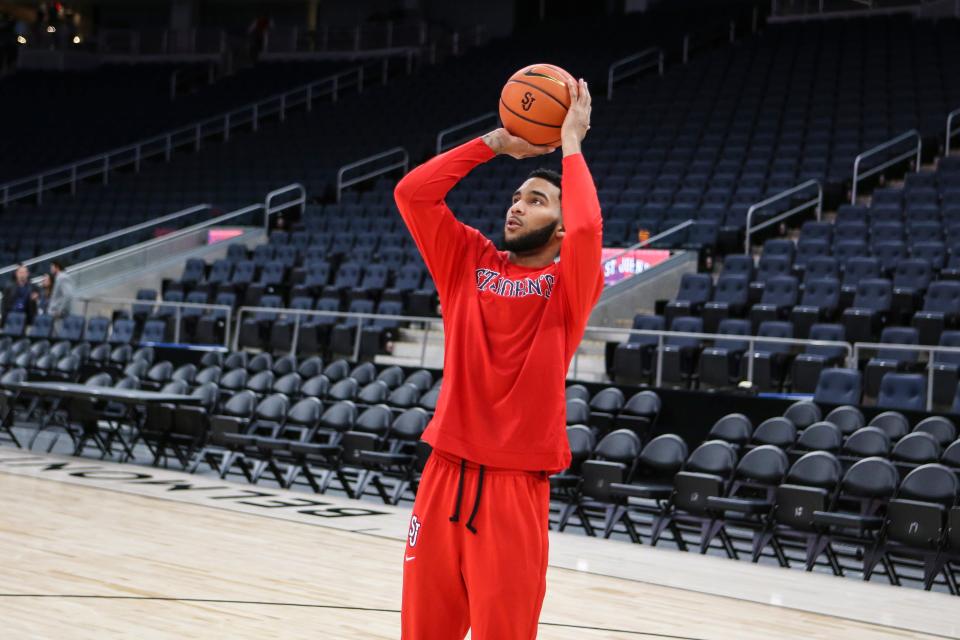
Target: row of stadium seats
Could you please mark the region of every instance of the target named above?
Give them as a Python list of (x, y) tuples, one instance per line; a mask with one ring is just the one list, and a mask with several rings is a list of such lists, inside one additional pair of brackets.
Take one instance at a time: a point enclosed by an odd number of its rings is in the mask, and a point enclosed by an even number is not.
[(171, 98), (171, 73), (189, 74), (204, 70), (203, 64), (110, 64), (83, 71), (49, 71), (21, 70), (2, 81), (3, 90), (21, 99), (0, 105), (0, 115), (7, 121), (26, 122), (38, 110), (56, 110), (58, 117), (37, 127), (10, 128), (0, 143), (0, 183), (26, 176), (135, 142), (247, 104), (333, 74), (350, 66), (342, 62), (286, 62), (281, 64), (264, 63), (238, 71), (192, 93)]
[(957, 593), (955, 577), (960, 559), (960, 505), (960, 445), (954, 424), (945, 418), (929, 417), (910, 430), (905, 417), (893, 411), (878, 415), (867, 425), (857, 407), (838, 406), (824, 418), (817, 404), (804, 401), (792, 405), (782, 417), (769, 418), (756, 428), (740, 413), (718, 419), (704, 442), (689, 454), (685, 441), (670, 433), (645, 441), (628, 429), (616, 430), (597, 442), (590, 430), (578, 425), (567, 428), (574, 460), (569, 470), (550, 479), (554, 498), (563, 504), (557, 523), (559, 530), (578, 524), (589, 535), (623, 533), (639, 544), (644, 538), (653, 546), (669, 538), (680, 550), (720, 548), (731, 560), (746, 556), (755, 562), (771, 554), (782, 567), (798, 565), (809, 570), (824, 563), (836, 575), (859, 573), (868, 580), (880, 565), (892, 585), (905, 579), (918, 580), (928, 589), (941, 578), (951, 593)]

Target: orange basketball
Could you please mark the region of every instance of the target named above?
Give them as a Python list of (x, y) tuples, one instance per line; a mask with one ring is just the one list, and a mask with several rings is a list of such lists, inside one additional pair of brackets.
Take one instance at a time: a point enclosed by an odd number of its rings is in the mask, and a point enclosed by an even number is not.
[(512, 134), (523, 138), (532, 144), (541, 145), (555, 145), (560, 143), (560, 129), (570, 104), (570, 97), (566, 82), (573, 81), (573, 77), (560, 67), (548, 64), (534, 64), (519, 70), (510, 77), (502, 90), (499, 105), (499, 114), (504, 127)]

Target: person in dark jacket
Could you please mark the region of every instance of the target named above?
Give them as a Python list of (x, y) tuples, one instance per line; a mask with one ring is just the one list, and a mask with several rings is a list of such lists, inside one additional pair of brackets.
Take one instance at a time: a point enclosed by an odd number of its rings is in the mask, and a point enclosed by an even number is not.
[(37, 302), (39, 298), (39, 291), (29, 280), (29, 269), (21, 263), (17, 268), (12, 283), (5, 288), (3, 293), (2, 310), (4, 320), (11, 311), (18, 311), (26, 314), (27, 324), (31, 324), (37, 312)]

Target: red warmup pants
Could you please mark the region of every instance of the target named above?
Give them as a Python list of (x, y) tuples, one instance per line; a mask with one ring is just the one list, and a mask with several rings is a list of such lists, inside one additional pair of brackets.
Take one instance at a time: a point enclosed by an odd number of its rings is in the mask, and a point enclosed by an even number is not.
[(536, 638), (539, 616), (545, 592), (548, 545), (549, 480), (545, 472), (485, 468), (435, 450), (426, 464), (413, 509), (404, 560), (402, 608), (402, 640), (462, 640), (470, 628), (473, 640), (528, 640)]

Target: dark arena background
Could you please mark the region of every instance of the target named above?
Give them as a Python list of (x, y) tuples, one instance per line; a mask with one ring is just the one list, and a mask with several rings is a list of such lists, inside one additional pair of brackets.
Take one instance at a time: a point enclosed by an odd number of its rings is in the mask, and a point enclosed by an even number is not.
[[(651, 638), (711, 640), (960, 638), (960, 3), (956, 0), (596, 0), (289, 0), (90, 0), (39, 2), (0, 0), (0, 615), (4, 638), (399, 638), (402, 559), (410, 512), (431, 447), (419, 439), (436, 409), (444, 373), (443, 309), (433, 280), (394, 204), (394, 186), (409, 170), (442, 152), (497, 128), (499, 94), (510, 75), (530, 63), (553, 63), (588, 81), (593, 97), (591, 129), (582, 146), (603, 207), (603, 292), (568, 370), (565, 411), (573, 464), (551, 478), (548, 585), (537, 637), (547, 639)], [(445, 199), (457, 218), (499, 244), (511, 195), (534, 167), (561, 168), (558, 153), (539, 159), (496, 158), (472, 171)]]

